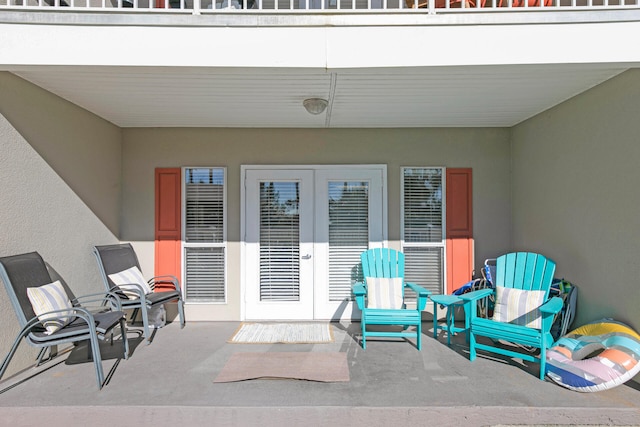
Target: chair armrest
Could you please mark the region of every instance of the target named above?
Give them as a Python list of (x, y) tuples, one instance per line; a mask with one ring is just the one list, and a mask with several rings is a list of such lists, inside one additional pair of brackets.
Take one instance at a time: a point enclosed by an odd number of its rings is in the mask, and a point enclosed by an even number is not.
[(366, 289), (365, 285), (363, 283), (357, 282), (359, 283), (355, 283), (352, 287), (352, 291), (355, 297), (356, 302), (360, 310), (364, 310), (365, 306), (365, 297), (367, 292)]
[(141, 285), (137, 283), (124, 284), (129, 287), (127, 290), (129, 292), (134, 292), (138, 294), (138, 298), (132, 298), (125, 295), (122, 289), (117, 286), (115, 286), (110, 289), (110, 293), (115, 294), (119, 301), (140, 301), (141, 306), (145, 307), (147, 303), (146, 294)]
[(93, 314), (85, 308), (79, 307), (73, 307), (68, 309), (67, 308), (58, 310), (48, 311), (34, 317), (28, 321), (23, 329), (25, 332), (31, 329), (36, 325), (40, 324), (44, 327), (43, 321), (39, 318), (45, 318), (45, 320), (50, 320), (79, 317), (85, 321), (91, 329), (95, 330), (95, 322)]
[(478, 315), (478, 301), (484, 298), (491, 296), (495, 291), (495, 289), (489, 288), (485, 288), (459, 295), (458, 296), (463, 302), (464, 309), (465, 315), (465, 327), (468, 328), (473, 319), (484, 317)]
[(81, 295), (71, 300), (72, 304), (76, 303), (82, 306), (87, 303), (94, 302), (102, 302), (106, 307), (106, 303), (111, 303), (113, 311), (122, 311), (121, 303), (120, 302), (120, 298), (115, 291), (110, 291), (108, 292), (104, 292)]
[(361, 296), (365, 296), (366, 294), (366, 289), (363, 283), (355, 283), (352, 287), (352, 291), (353, 293), (356, 297)]
[(428, 297), (431, 293), (430, 291), (419, 285), (413, 283), (405, 282), (405, 287), (407, 287), (416, 293), (417, 297), (417, 302), (416, 307), (418, 311), (422, 311), (425, 309)]
[(162, 275), (160, 276), (155, 276), (148, 280), (148, 283), (152, 290), (154, 290), (157, 284), (167, 285), (171, 284), (177, 291), (181, 290), (179, 283), (179, 281), (176, 276), (170, 275)]
[(551, 314), (555, 315), (562, 309), (563, 305), (563, 300), (559, 297), (553, 297), (539, 307), (540, 312), (544, 314)]
[(551, 345), (554, 341), (553, 337), (550, 333), (553, 323), (556, 317), (557, 313), (559, 313), (563, 306), (563, 302), (562, 298), (558, 297), (553, 297), (539, 307), (539, 312), (540, 310), (542, 320), (541, 331), (545, 334), (547, 342)]
[(431, 293), (432, 292), (419, 285), (413, 283), (405, 282), (405, 286), (410, 288), (412, 290), (420, 297), (428, 297)]
[(459, 295), (459, 296), (463, 301), (468, 302), (476, 301), (483, 298), (487, 297), (493, 294), (494, 290), (495, 289), (487, 288), (486, 289), (482, 289), (474, 291)]
[(149, 281), (171, 282), (176, 284), (180, 283), (177, 277), (173, 275), (158, 275), (160, 276), (155, 276), (150, 279)]

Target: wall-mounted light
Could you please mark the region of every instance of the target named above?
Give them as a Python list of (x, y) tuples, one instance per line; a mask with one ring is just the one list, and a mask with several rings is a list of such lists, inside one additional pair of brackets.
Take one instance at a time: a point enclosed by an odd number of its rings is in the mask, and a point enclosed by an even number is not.
[(308, 98), (303, 101), (303, 105), (307, 111), (311, 114), (317, 115), (323, 113), (326, 108), (328, 104), (327, 100), (320, 98)]

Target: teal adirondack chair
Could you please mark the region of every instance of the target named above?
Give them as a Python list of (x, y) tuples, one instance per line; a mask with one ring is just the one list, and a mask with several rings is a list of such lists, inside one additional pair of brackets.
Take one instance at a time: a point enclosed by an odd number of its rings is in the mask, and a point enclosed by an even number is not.
[[(464, 302), (470, 349), (470, 361), (475, 360), (478, 349), (513, 357), (540, 364), (540, 379), (543, 380), (546, 372), (546, 350), (553, 345), (554, 340), (550, 332), (554, 317), (562, 309), (562, 300), (557, 297), (549, 298), (549, 292), (556, 266), (555, 262), (539, 254), (524, 252), (506, 254), (496, 259), (495, 289), (484, 289), (460, 295)], [(477, 312), (477, 301), (492, 294), (493, 292), (496, 298), (493, 318), (481, 318)], [(538, 355), (520, 352), (506, 348), (497, 343), (498, 339), (524, 346), (541, 349)], [(489, 338), (493, 344), (482, 344), (477, 342), (478, 335)]]
[[(358, 307), (361, 311), (362, 347), (366, 349), (366, 337), (389, 337), (416, 338), (416, 348), (421, 349), (421, 313), (424, 309), (430, 292), (420, 286), (404, 281), (404, 254), (395, 250), (383, 248), (374, 248), (361, 253), (361, 259), (364, 282), (356, 284), (352, 287)], [(416, 294), (416, 309), (407, 309), (404, 300), (404, 288), (411, 288)], [(379, 331), (366, 330), (369, 325), (398, 325), (403, 326), (402, 331), (392, 330)], [(409, 330), (412, 326), (415, 330)]]

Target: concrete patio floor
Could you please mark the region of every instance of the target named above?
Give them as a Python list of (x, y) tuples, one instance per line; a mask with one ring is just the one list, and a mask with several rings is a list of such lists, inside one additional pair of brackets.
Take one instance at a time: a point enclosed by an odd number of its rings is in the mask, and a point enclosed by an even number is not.
[[(464, 337), (458, 334), (449, 348), (444, 336), (433, 339), (431, 322), (425, 322), (422, 352), (404, 341), (371, 339), (364, 352), (356, 339), (359, 323), (332, 323), (335, 341), (329, 344), (227, 344), (240, 322), (189, 322), (182, 331), (176, 321), (157, 331), (151, 345), (140, 344), (139, 328), (131, 327), (128, 336), (133, 349), (129, 360), (117, 360), (118, 345), (103, 348), (105, 370), (111, 374), (108, 384), (99, 392), (92, 362), (70, 364), (83, 358), (86, 352), (80, 347), (37, 369), (30, 369), (0, 382), (0, 426), (60, 426), (77, 425), (88, 426), (139, 425), (159, 427), (166, 426), (404, 426), (589, 425), (640, 425), (640, 385), (632, 381), (610, 390), (596, 393), (578, 393), (537, 378), (538, 365), (520, 363), (510, 359), (482, 354), (473, 362), (469, 361)], [(350, 382), (328, 383), (282, 379), (264, 379), (230, 383), (212, 383), (232, 354), (238, 352), (345, 352), (348, 358)]]

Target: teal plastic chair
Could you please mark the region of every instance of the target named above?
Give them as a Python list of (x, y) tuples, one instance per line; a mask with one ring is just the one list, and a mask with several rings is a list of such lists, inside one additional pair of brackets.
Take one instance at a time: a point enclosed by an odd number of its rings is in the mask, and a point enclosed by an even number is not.
[[(405, 265), (404, 254), (395, 250), (383, 248), (376, 248), (365, 251), (361, 255), (362, 270), (365, 281), (361, 283), (356, 283), (352, 288), (358, 307), (361, 311), (361, 324), (362, 334), (361, 345), (365, 350), (367, 337), (415, 338), (416, 346), (420, 351), (421, 347), (422, 324), (421, 313), (424, 309), (430, 292), (424, 288), (415, 284), (404, 282)], [(373, 308), (369, 306), (370, 295), (368, 296), (367, 278), (391, 279), (400, 278), (400, 290), (402, 297), (402, 302), (400, 308)], [(416, 309), (407, 309), (404, 300), (404, 292), (407, 287), (416, 293)], [(372, 325), (401, 325), (403, 330), (383, 330), (373, 331), (366, 328)], [(413, 331), (409, 327), (414, 327)]]
[[(496, 259), (495, 289), (484, 289), (460, 295), (464, 302), (470, 349), (470, 362), (476, 359), (478, 349), (541, 364), (539, 378), (543, 381), (546, 371), (546, 350), (553, 345), (554, 340), (550, 332), (555, 315), (562, 309), (562, 300), (557, 297), (549, 298), (549, 292), (556, 266), (555, 262), (539, 254), (524, 252), (506, 254)], [(493, 318), (483, 318), (477, 311), (477, 301), (493, 294), (496, 298)], [(541, 349), (538, 355), (513, 350), (500, 345), (498, 339), (523, 346)], [(481, 336), (489, 338), (488, 343), (479, 343), (476, 338)], [(504, 317), (507, 311), (513, 315), (513, 320), (505, 321)], [(531, 303), (535, 300), (534, 295), (539, 299), (540, 305), (534, 308)], [(533, 318), (539, 325), (532, 325)], [(526, 298), (530, 298), (528, 304), (524, 303)], [(506, 302), (509, 301), (509, 307), (506, 311)], [(519, 291), (541, 291), (532, 293)]]

